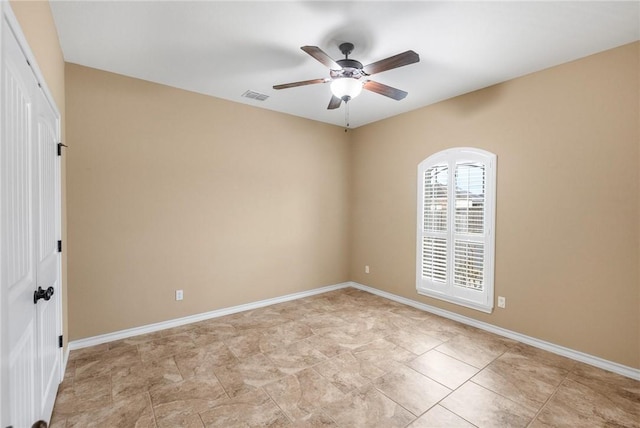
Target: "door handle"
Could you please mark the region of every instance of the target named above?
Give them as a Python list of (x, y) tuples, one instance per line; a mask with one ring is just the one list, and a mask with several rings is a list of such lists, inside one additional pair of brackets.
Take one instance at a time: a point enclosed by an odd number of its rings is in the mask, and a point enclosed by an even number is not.
[(38, 290), (34, 291), (34, 304), (38, 304), (37, 303), (39, 299), (43, 299), (46, 301), (50, 300), (52, 296), (54, 293), (54, 288), (50, 286), (45, 290), (43, 290), (39, 285)]

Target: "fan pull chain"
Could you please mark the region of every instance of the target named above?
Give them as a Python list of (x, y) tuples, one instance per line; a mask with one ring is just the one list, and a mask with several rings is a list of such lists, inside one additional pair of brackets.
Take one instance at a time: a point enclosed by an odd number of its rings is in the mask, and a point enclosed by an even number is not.
[(347, 102), (345, 102), (345, 121), (346, 127), (345, 131), (346, 133), (350, 125), (349, 122), (349, 103)]

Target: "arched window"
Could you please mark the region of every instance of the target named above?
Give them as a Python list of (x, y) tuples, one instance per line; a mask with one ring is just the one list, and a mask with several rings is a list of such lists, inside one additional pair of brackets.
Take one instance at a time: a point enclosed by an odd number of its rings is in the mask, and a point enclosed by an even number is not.
[(418, 165), (417, 236), (417, 289), (418, 293), (490, 313), (493, 308), (495, 221), (496, 155), (483, 150), (472, 148), (453, 148), (434, 154)]

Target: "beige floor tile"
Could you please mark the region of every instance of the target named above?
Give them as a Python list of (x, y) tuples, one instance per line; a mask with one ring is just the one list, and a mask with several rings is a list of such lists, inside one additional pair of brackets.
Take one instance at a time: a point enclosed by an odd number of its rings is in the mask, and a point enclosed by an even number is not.
[(204, 424), (202, 421), (200, 414), (190, 411), (192, 410), (187, 408), (182, 411), (177, 411), (173, 414), (163, 418), (164, 419), (157, 419), (157, 426), (160, 428), (204, 428)]
[(368, 298), (364, 297), (364, 298), (348, 296), (354, 307), (353, 313), (358, 316), (365, 317), (373, 317), (377, 318), (392, 312), (390, 312), (395, 306), (385, 303), (389, 300), (375, 296)]
[(286, 427), (291, 426), (290, 421), (278, 407), (262, 389), (258, 389), (248, 393), (240, 395), (222, 403), (216, 405), (201, 414), (201, 418), (206, 427), (234, 428), (238, 427)]
[(111, 344), (107, 343), (102, 344), (70, 351), (69, 356), (69, 361), (75, 361), (79, 359), (94, 357), (99, 358), (102, 354), (110, 349), (110, 345)]
[(51, 426), (57, 428), (93, 426), (106, 427), (148, 426), (201, 428), (205, 426), (242, 427), (285, 426), (300, 427), (419, 427), (524, 426), (534, 417), (530, 427), (563, 426), (623, 426), (640, 428), (640, 382), (470, 327), (351, 287), (305, 298), (72, 351), (57, 396)]
[(225, 317), (225, 321), (232, 323), (236, 329), (240, 330), (251, 329), (264, 329), (278, 325), (293, 319), (285, 314), (281, 314), (278, 310), (270, 307), (265, 307), (257, 309), (243, 312)]
[(436, 348), (440, 352), (446, 354), (478, 368), (482, 368), (504, 353), (511, 346), (497, 338), (489, 336), (481, 336), (469, 337), (465, 335), (458, 335), (451, 339)]
[(192, 323), (182, 325), (162, 330), (162, 333), (164, 333), (164, 336), (172, 336), (178, 334), (185, 333), (191, 335), (196, 329), (196, 325), (198, 324)]
[(67, 420), (67, 418), (54, 411), (49, 422), (49, 427), (47, 428), (66, 428)]
[(332, 328), (343, 327), (347, 325), (346, 321), (333, 313), (321, 312), (314, 312), (304, 316), (299, 320), (313, 330), (311, 331), (315, 333), (323, 329)]
[(590, 386), (599, 386), (607, 389), (614, 388), (619, 388), (636, 397), (640, 396), (640, 381), (636, 380), (580, 362), (576, 362), (570, 373), (569, 378)]
[(460, 334), (466, 334), (468, 326), (450, 319), (438, 316), (427, 312), (427, 321), (419, 324), (420, 330), (426, 331), (430, 330), (445, 333), (450, 339)]
[(422, 414), (449, 394), (451, 390), (408, 367), (400, 365), (397, 369), (375, 380), (374, 384), (376, 388), (397, 403), (417, 416)]
[(214, 373), (225, 389), (229, 396), (234, 397), (254, 390), (282, 378), (287, 375), (277, 368), (267, 357), (262, 354), (255, 355), (238, 361), (238, 362), (224, 366), (215, 368)]
[(213, 333), (214, 332), (218, 332), (223, 335), (232, 335), (236, 333), (236, 330), (232, 321), (229, 316), (223, 316), (221, 317), (211, 318), (206, 320), (200, 321), (193, 324), (196, 329), (202, 329), (209, 330)]
[(462, 418), (439, 405), (436, 405), (407, 427), (410, 428), (474, 428), (475, 426)]
[(442, 344), (442, 341), (419, 331), (413, 330), (401, 330), (394, 334), (386, 337), (385, 339), (417, 355), (420, 355)]
[(137, 345), (159, 339), (163, 337), (167, 336), (167, 330), (161, 330), (155, 332), (139, 335), (115, 341), (108, 344), (110, 349), (119, 348), (117, 347), (126, 346)]
[[(75, 374), (73, 379), (84, 379), (92, 377), (107, 376), (111, 375), (112, 364), (108, 361), (99, 359), (93, 359), (89, 361), (82, 360), (82, 364), (78, 369), (78, 365), (74, 370)], [(136, 359), (129, 364), (135, 364), (140, 362), (139, 354)]]
[(304, 299), (303, 298), (303, 302), (306, 308), (310, 309), (311, 313), (326, 313), (338, 310), (345, 310), (342, 308), (338, 308), (335, 303), (328, 299), (324, 297), (315, 296), (308, 300)]
[(325, 361), (327, 357), (308, 343), (309, 342), (299, 341), (267, 353), (266, 354), (273, 364), (284, 373), (292, 374)]
[(609, 426), (640, 427), (640, 400), (638, 395), (629, 395), (626, 391), (614, 390), (600, 383), (595, 387), (591, 387), (570, 379), (566, 379), (552, 398), (544, 407), (537, 417), (534, 426)]
[(196, 348), (190, 336), (186, 333), (181, 333), (171, 336), (167, 336), (148, 342), (143, 343), (138, 345), (141, 359), (144, 362), (165, 357), (174, 355), (180, 352)]
[(461, 334), (470, 338), (481, 342), (483, 341), (496, 342), (501, 343), (507, 347), (510, 348), (518, 344), (518, 342), (510, 338), (498, 335), (492, 333), (478, 328), (473, 326), (455, 323), (464, 330)]
[(385, 335), (378, 331), (370, 330), (362, 330), (353, 325), (347, 324), (339, 328), (332, 327), (324, 329), (320, 329), (314, 330), (317, 336), (320, 336), (337, 346), (344, 351), (350, 351), (374, 341), (382, 339)]
[(129, 396), (146, 392), (151, 388), (162, 385), (179, 382), (183, 379), (173, 358), (173, 356), (144, 363), (138, 363), (122, 369), (114, 370), (111, 375), (112, 395), (114, 400)]
[(444, 343), (459, 335), (458, 331), (453, 331), (447, 328), (442, 328), (438, 326), (431, 327), (426, 325), (422, 326), (416, 328), (416, 330), (421, 332), (427, 335), (439, 340)]
[(75, 376), (75, 370), (76, 366), (74, 361), (69, 360), (67, 363), (65, 370), (63, 382), (68, 381), (74, 378)]
[(65, 427), (72, 428), (126, 427), (147, 428), (156, 427), (154, 415), (148, 393), (145, 392), (130, 396), (125, 399), (113, 401), (113, 404), (86, 412), (77, 414), (68, 418)]
[(131, 366), (141, 362), (141, 358), (136, 346), (129, 345), (107, 350), (100, 354), (77, 359), (75, 361), (75, 370), (74, 379), (83, 379), (89, 377), (108, 375), (114, 370)]
[(494, 427), (498, 428), (509, 427), (526, 427), (534, 417), (535, 413), (523, 406), (521, 406), (506, 398), (469, 381), (455, 391), (440, 403), (442, 406), (466, 420), (479, 427)]
[(331, 305), (329, 311), (335, 312), (340, 314), (351, 313), (357, 311), (365, 305), (359, 302), (357, 298), (349, 295), (343, 292), (337, 293), (328, 293), (324, 298), (325, 301)]
[(365, 308), (340, 314), (340, 316), (347, 324), (347, 329), (353, 334), (356, 332), (372, 332), (377, 333), (380, 338), (397, 333), (400, 329), (387, 315), (388, 311), (377, 308)]
[(265, 334), (270, 337), (279, 341), (285, 344), (290, 344), (312, 336), (313, 332), (310, 326), (305, 323), (298, 321), (289, 321), (266, 329)]
[(428, 335), (441, 340), (444, 341), (450, 340), (458, 335), (466, 333), (465, 332), (464, 326), (456, 322), (430, 314), (426, 314), (430, 317), (424, 322), (419, 323), (416, 327), (418, 330)]
[(373, 380), (385, 374), (385, 372), (372, 364), (366, 361), (356, 359), (351, 353), (345, 352), (314, 367), (317, 372), (329, 380), (334, 385), (343, 392), (346, 393), (355, 389), (359, 389), (368, 384)]
[(281, 342), (270, 341), (268, 336), (265, 333), (265, 329), (242, 329), (235, 336), (225, 339), (224, 342), (235, 356), (240, 359), (243, 359), (258, 354), (276, 349), (284, 344)]
[(640, 422), (640, 381), (632, 379), (578, 362), (575, 369), (568, 376), (568, 378), (588, 388), (594, 394), (606, 397), (623, 412), (632, 415)]
[(415, 354), (384, 339), (379, 339), (375, 341), (359, 347), (353, 350), (352, 353), (357, 359), (371, 363), (382, 370), (388, 372), (397, 366), (395, 363), (404, 363), (416, 358)]
[(57, 395), (55, 405), (55, 411), (59, 416), (67, 417), (92, 410), (107, 406), (111, 404), (111, 382), (109, 374), (104, 376), (91, 377), (81, 380), (77, 380), (60, 386)]
[(308, 338), (303, 340), (305, 342), (309, 344), (314, 348), (321, 352), (324, 355), (329, 358), (334, 357), (342, 353), (348, 352), (352, 349), (358, 347), (359, 345), (348, 346), (344, 346), (335, 340), (331, 338), (314, 334), (314, 335)]
[(521, 343), (517, 343), (509, 349), (509, 353), (517, 353), (523, 356), (539, 361), (544, 364), (552, 366), (569, 371), (575, 366), (577, 362), (568, 358), (537, 348)]
[(390, 309), (390, 312), (401, 316), (405, 318), (410, 319), (424, 323), (431, 321), (437, 318), (437, 317), (424, 311), (410, 306), (404, 305), (400, 305)]
[(231, 364), (236, 364), (238, 360), (229, 349), (225, 343), (221, 342), (214, 342), (207, 345), (200, 346), (191, 350), (179, 353), (173, 357), (181, 375), (185, 378), (202, 377), (210, 377), (215, 376), (214, 371), (215, 368)]
[(398, 314), (390, 310), (382, 313), (383, 314), (379, 315), (389, 323), (396, 327), (398, 332), (410, 332), (419, 330), (419, 326), (423, 324), (426, 321), (411, 318), (404, 316)]
[(339, 425), (335, 422), (327, 415), (321, 412), (312, 413), (302, 418), (296, 420), (293, 424), (296, 428), (326, 428), (328, 427), (339, 428)]
[(377, 390), (372, 385), (368, 385), (361, 389), (349, 393), (346, 399), (335, 403), (329, 406), (324, 407), (323, 411), (330, 416), (340, 427), (359, 428), (387, 428), (404, 427), (414, 420), (415, 416), (395, 402)]
[(159, 427), (174, 427), (202, 425), (199, 414), (229, 400), (228, 396), (222, 386), (216, 379), (207, 378), (205, 379), (188, 379), (177, 383), (155, 387), (150, 390), (151, 400), (157, 423)]
[(325, 378), (320, 375), (312, 369), (306, 369), (298, 372), (294, 375), (289, 376), (264, 386), (264, 389), (292, 421), (305, 418), (317, 411), (322, 407), (345, 399), (345, 394)]
[(431, 350), (424, 354), (407, 363), (408, 366), (451, 389), (456, 389), (479, 371), (478, 369), (461, 361), (435, 350)]
[(536, 412), (541, 408), (568, 374), (566, 370), (553, 366), (548, 365), (538, 360), (527, 357), (520, 353), (508, 351), (472, 378), (473, 382), (504, 396)]
[(209, 320), (197, 323), (195, 329), (190, 334), (193, 341), (196, 346), (206, 346), (206, 345), (218, 342), (234, 337), (237, 333), (237, 331), (233, 325), (222, 321), (218, 318), (213, 320)]
[(306, 316), (311, 316), (309, 315), (324, 313), (323, 311), (313, 308), (299, 300), (295, 300), (291, 301), (273, 305), (271, 308), (281, 314), (284, 318), (288, 318), (296, 320), (300, 320)]

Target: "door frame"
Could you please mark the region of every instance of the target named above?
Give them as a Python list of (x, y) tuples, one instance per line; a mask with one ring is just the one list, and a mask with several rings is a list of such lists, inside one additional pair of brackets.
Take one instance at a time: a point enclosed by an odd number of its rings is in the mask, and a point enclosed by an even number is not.
[[(0, 0), (0, 46), (2, 46), (2, 29), (6, 24), (16, 39), (37, 81), (46, 101), (57, 117), (55, 133), (57, 141), (61, 143), (61, 114), (49, 89), (40, 68), (15, 15), (8, 0)], [(4, 292), (5, 284), (0, 284), (0, 359), (2, 363), (0, 367), (0, 423), (2, 427), (10, 425), (8, 418), (8, 412), (10, 408), (10, 397), (8, 397), (8, 368), (7, 364), (8, 350), (6, 345), (8, 329), (6, 299)], [(55, 202), (55, 209), (56, 235), (58, 240), (62, 240), (62, 156), (58, 156), (56, 165)], [(59, 285), (56, 301), (58, 318), (56, 322), (56, 330), (58, 335), (63, 335), (63, 324), (62, 301), (64, 293), (64, 285), (62, 279), (62, 253), (60, 254), (57, 262), (58, 266), (57, 280)], [(60, 367), (60, 383), (64, 377), (66, 362), (64, 347), (58, 347)], [(0, 257), (3, 261), (6, 256), (0, 247)], [(0, 64), (3, 60), (5, 54), (0, 51)], [(0, 262), (0, 280), (2, 277), (2, 266)], [(0, 91), (2, 91), (2, 85), (0, 85)], [(48, 419), (51, 415), (45, 415)]]

